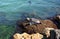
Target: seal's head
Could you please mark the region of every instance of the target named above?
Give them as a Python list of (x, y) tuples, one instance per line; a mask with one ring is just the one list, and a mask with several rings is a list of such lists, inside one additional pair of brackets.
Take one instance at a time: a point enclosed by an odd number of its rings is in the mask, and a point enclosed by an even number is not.
[(25, 18), (29, 21), (30, 21), (30, 18)]

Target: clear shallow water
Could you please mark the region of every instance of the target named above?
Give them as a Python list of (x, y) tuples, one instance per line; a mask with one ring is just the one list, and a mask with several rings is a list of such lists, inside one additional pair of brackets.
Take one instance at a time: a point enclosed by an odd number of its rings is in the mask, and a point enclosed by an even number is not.
[[(29, 16), (30, 18), (30, 16), (33, 17), (33, 16), (31, 16), (31, 15), (33, 12), (34, 16), (35, 14), (37, 18), (38, 17), (44, 18), (54, 16), (56, 14), (60, 14), (60, 0), (31, 0), (31, 4), (30, 5), (28, 1), (30, 0), (0, 0), (0, 23), (4, 24), (3, 23), (8, 23), (9, 20), (10, 23), (13, 21), (24, 18), (25, 16)], [(27, 14), (31, 14), (29, 15)], [(24, 15), (24, 16), (23, 17), (23, 15)], [(6, 21), (7, 21), (7, 22), (6, 22)]]

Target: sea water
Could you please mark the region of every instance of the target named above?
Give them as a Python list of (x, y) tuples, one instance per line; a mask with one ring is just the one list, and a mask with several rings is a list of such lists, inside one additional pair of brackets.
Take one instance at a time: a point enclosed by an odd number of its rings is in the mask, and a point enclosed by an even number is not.
[(10, 35), (14, 35), (12, 34), (14, 33), (16, 29), (15, 25), (17, 20), (23, 19), (22, 20), (26, 18), (27, 17), (31, 17), (40, 18), (44, 19), (48, 17), (52, 17), (57, 14), (60, 14), (60, 0), (0, 0), (0, 39), (8, 39), (12, 36)]
[(45, 18), (54, 16), (56, 14), (60, 14), (60, 0), (0, 0), (0, 23), (5, 22), (8, 20), (16, 20), (21, 19), (25, 17), (35, 17), (33, 16), (34, 14), (36, 18), (37, 17)]

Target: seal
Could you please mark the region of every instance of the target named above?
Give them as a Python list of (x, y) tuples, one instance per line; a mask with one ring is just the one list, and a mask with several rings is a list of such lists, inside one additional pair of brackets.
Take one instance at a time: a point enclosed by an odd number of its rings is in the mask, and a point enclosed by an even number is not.
[(30, 25), (35, 24), (40, 24), (41, 23), (39, 19), (33, 18), (26, 18), (29, 22)]

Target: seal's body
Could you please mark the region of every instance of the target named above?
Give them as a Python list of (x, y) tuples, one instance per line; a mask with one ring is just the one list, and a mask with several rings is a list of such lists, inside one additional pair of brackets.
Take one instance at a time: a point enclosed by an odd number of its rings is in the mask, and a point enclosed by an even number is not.
[(33, 18), (27, 18), (27, 20), (28, 20), (30, 25), (34, 24), (38, 24), (41, 23), (39, 19)]

